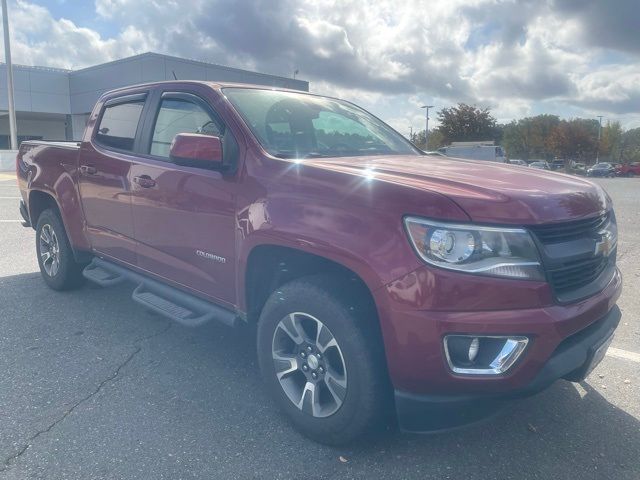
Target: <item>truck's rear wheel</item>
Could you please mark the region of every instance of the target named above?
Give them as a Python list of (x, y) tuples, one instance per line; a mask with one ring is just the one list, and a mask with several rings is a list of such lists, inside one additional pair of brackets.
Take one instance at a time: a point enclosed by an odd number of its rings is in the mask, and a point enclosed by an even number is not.
[(277, 289), (268, 300), (261, 314), (258, 329), (258, 356), (261, 370), (271, 394), (282, 409), (302, 433), (320, 442), (331, 444), (346, 443), (379, 425), (386, 396), (386, 370), (379, 346), (380, 340), (372, 333), (376, 330), (352, 308), (343, 288), (329, 277), (317, 276), (293, 281)]
[(78, 287), (83, 283), (82, 270), (82, 265), (76, 262), (61, 219), (56, 211), (52, 209), (47, 209), (42, 212), (38, 219), (36, 229), (36, 247), (38, 262), (43, 279), (49, 287), (55, 290), (67, 290)]

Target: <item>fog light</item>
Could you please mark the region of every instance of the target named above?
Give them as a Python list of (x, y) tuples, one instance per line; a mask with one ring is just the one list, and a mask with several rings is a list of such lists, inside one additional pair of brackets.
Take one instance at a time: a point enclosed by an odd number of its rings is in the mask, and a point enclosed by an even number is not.
[(486, 375), (500, 375), (509, 370), (524, 351), (528, 342), (528, 338), (520, 336), (515, 337), (499, 336), (453, 335), (449, 335), (444, 338), (444, 345), (447, 362), (453, 372), (459, 374)]
[(468, 356), (469, 361), (472, 362), (476, 359), (479, 349), (479, 339), (476, 337), (474, 337), (469, 345)]

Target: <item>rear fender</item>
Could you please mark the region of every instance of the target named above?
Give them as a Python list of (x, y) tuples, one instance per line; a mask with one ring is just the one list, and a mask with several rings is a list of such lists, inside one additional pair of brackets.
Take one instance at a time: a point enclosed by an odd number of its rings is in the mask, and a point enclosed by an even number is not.
[(49, 202), (56, 206), (59, 212), (76, 259), (81, 259), (91, 248), (84, 231), (84, 217), (79, 199), (77, 187), (77, 150), (68, 149), (43, 145), (37, 145), (24, 153), (21, 157), (22, 167), (25, 171), (25, 199), (27, 203), (31, 224), (35, 227), (39, 215), (46, 206), (46, 198), (50, 198)]

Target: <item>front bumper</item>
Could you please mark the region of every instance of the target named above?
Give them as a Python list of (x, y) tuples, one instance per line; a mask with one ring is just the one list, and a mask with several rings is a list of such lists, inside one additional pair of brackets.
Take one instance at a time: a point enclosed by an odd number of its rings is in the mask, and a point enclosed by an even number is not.
[(432, 432), (454, 428), (478, 421), (499, 410), (506, 400), (533, 395), (545, 389), (557, 380), (563, 378), (577, 383), (585, 378), (599, 348), (611, 338), (621, 318), (621, 313), (618, 307), (614, 306), (607, 315), (588, 327), (564, 340), (557, 348), (532, 381), (523, 387), (497, 394), (417, 395), (398, 390), (394, 391), (398, 423), (402, 430), (414, 432)]
[[(394, 388), (400, 425), (404, 430), (427, 431), (446, 429), (475, 421), (498, 409), (506, 399), (533, 394), (545, 388), (559, 378), (576, 380), (585, 374), (579, 370), (586, 365), (592, 347), (617, 325), (620, 315), (616, 303), (621, 291), (622, 279), (617, 268), (600, 292), (571, 304), (558, 304), (549, 285), (541, 282), (519, 281), (456, 275), (434, 269), (421, 268), (373, 293), (379, 312), (389, 375)], [(449, 334), (461, 334), (509, 336), (528, 336), (529, 344), (514, 366), (502, 375), (466, 375), (453, 373), (447, 364), (442, 339)]]

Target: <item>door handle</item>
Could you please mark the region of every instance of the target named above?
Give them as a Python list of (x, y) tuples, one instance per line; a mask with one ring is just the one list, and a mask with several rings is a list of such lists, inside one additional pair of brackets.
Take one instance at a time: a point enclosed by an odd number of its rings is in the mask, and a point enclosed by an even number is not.
[(94, 175), (98, 173), (98, 172), (97, 168), (91, 165), (83, 165), (81, 166), (80, 167), (80, 172), (86, 175)]
[(156, 185), (156, 181), (151, 178), (150, 176), (146, 175), (143, 175), (139, 176), (134, 176), (133, 179), (134, 183), (138, 184), (140, 187), (147, 188), (151, 188), (155, 186)]

